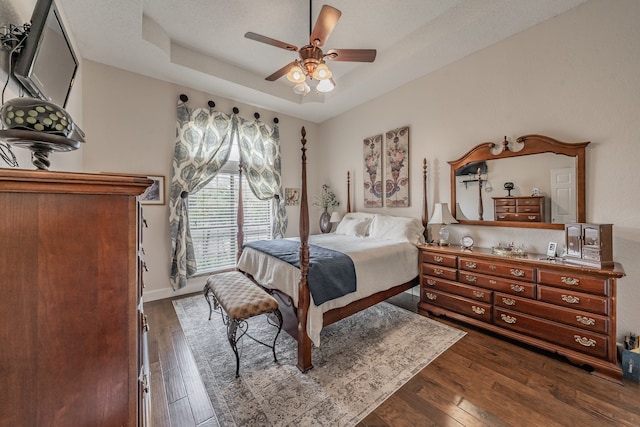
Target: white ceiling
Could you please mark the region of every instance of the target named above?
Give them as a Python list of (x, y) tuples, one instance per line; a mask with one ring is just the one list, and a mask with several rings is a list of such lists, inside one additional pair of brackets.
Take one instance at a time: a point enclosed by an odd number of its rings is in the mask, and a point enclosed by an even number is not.
[(293, 93), (291, 83), (284, 77), (273, 83), (264, 78), (298, 57), (296, 53), (244, 38), (245, 32), (251, 31), (300, 47), (309, 43), (309, 1), (302, 0), (55, 0), (63, 9), (83, 58), (303, 119), (319, 123), (521, 31), (573, 8), (587, 0), (326, 0), (313, 2), (312, 20), (314, 24), (322, 4), (328, 4), (342, 11), (342, 15), (323, 49), (342, 48), (374, 48), (378, 53), (374, 63), (328, 62), (337, 84), (335, 91), (323, 96), (314, 92), (304, 97)]

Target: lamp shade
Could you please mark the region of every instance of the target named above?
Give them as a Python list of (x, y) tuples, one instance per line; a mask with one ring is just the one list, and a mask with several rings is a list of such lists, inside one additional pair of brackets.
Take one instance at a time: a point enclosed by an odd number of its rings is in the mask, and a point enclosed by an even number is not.
[(342, 217), (341, 214), (336, 211), (335, 211), (331, 214), (330, 221), (332, 223), (336, 223), (340, 222)]
[(463, 213), (459, 203), (456, 203), (456, 219), (467, 220), (469, 219)]
[(315, 69), (313, 73), (313, 78), (317, 80), (321, 80), (330, 79), (332, 76), (332, 72), (324, 62), (321, 62)]
[(322, 92), (324, 93), (332, 91), (335, 87), (335, 83), (333, 79), (331, 78), (332, 79), (328, 79), (322, 80), (317, 84), (316, 89), (318, 92)]
[(448, 203), (435, 203), (434, 210), (432, 216), (428, 223), (431, 224), (446, 224), (459, 223), (451, 214), (448, 207)]

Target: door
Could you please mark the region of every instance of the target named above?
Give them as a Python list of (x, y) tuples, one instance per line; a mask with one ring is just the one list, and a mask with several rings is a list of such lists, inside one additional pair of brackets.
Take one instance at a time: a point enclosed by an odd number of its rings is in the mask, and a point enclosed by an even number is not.
[(551, 195), (550, 199), (551, 209), (551, 222), (562, 224), (576, 222), (577, 214), (577, 209), (575, 172), (574, 168), (551, 169)]

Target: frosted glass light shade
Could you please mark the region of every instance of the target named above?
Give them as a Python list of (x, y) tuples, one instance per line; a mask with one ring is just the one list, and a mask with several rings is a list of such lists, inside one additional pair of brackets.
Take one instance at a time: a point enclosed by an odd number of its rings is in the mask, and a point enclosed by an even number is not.
[(309, 93), (310, 92), (310, 88), (308, 84), (304, 81), (303, 82), (296, 84), (293, 89), (294, 93), (301, 95), (305, 95)]
[(327, 79), (325, 80), (321, 80), (316, 87), (317, 92), (322, 92), (324, 93), (332, 91), (335, 87), (335, 82), (331, 79)]
[(287, 79), (292, 82), (297, 83), (301, 83), (305, 81), (306, 80), (306, 76), (302, 68), (297, 65), (296, 65), (291, 68), (287, 74)]
[(332, 77), (332, 73), (326, 64), (323, 62), (318, 65), (315, 69), (313, 73), (313, 78), (320, 81), (324, 80), (329, 79)]

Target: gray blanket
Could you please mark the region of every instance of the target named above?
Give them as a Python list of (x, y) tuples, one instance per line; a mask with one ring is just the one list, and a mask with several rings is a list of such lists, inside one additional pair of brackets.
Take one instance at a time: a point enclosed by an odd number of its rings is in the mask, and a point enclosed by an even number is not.
[[(310, 259), (307, 280), (314, 304), (319, 305), (327, 301), (338, 298), (352, 292), (356, 292), (356, 277), (354, 264), (350, 257), (340, 252), (309, 244)], [(300, 242), (283, 239), (275, 239), (273, 240), (264, 240), (246, 243), (243, 247), (249, 247), (280, 259), (300, 269), (299, 256)]]

